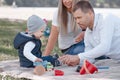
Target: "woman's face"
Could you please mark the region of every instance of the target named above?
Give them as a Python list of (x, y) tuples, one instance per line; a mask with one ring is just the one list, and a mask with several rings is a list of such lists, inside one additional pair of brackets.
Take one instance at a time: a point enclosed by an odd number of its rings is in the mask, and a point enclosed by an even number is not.
[(72, 0), (62, 0), (63, 5), (68, 9), (71, 9), (72, 7)]

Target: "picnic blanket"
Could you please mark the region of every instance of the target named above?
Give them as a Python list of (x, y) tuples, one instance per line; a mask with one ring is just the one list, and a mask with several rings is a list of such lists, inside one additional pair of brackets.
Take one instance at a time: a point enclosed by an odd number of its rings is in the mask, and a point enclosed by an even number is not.
[(100, 60), (95, 63), (96, 66), (107, 66), (110, 68), (108, 69), (99, 69), (97, 73), (93, 74), (90, 74), (80, 75), (78, 71), (77, 73), (76, 70), (77, 66), (72, 67), (65, 65), (57, 67), (54, 68), (57, 69), (64, 71), (64, 75), (62, 76), (56, 76), (54, 75), (54, 71), (50, 71), (44, 72), (46, 73), (40, 76), (34, 74), (33, 72), (33, 68), (24, 68), (19, 66), (19, 61), (17, 60), (1, 61), (0, 64), (0, 75), (4, 76), (3, 77), (3, 78), (8, 75), (13, 77), (16, 78), (24, 78), (32, 80), (120, 80), (120, 63), (116, 61), (109, 59), (105, 59), (107, 60)]

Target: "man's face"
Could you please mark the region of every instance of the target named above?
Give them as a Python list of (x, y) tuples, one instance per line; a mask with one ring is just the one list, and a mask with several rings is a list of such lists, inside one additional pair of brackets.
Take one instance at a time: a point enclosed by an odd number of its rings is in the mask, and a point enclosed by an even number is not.
[(81, 28), (82, 29), (87, 29), (85, 28), (89, 27), (90, 23), (90, 13), (89, 12), (87, 13), (82, 12), (81, 9), (76, 10), (74, 13), (73, 11), (73, 15), (76, 21)]

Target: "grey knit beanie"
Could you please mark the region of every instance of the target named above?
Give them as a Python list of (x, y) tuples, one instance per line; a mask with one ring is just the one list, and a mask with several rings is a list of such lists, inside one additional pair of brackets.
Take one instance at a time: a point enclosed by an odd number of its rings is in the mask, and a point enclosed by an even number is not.
[(45, 20), (43, 20), (39, 17), (35, 15), (33, 15), (28, 18), (27, 23), (28, 33), (33, 33), (42, 28), (42, 27), (46, 27), (46, 23), (43, 21)]

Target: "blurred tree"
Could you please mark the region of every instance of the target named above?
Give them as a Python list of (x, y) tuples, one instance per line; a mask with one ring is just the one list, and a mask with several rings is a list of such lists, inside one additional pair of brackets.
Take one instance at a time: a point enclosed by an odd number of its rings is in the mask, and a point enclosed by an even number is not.
[[(16, 1), (16, 5), (19, 7), (57, 7), (58, 1), (59, 0), (15, 0)], [(89, 0), (90, 2), (93, 6), (94, 7), (101, 8), (105, 8), (103, 7), (108, 8), (120, 8), (120, 0)], [(4, 0), (5, 1), (7, 5), (12, 5), (14, 0)], [(2, 0), (0, 0), (0, 6), (2, 3), (1, 1), (4, 1)]]
[(12, 5), (14, 0), (5, 0), (6, 4), (11, 5)]
[(0, 7), (2, 5), (2, 1), (0, 0)]
[(57, 6), (58, 0), (16, 0), (16, 5), (19, 7), (53, 7)]
[(93, 7), (102, 8), (119, 8), (120, 6), (120, 0), (90, 0), (90, 1), (93, 6)]

